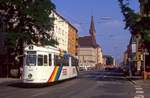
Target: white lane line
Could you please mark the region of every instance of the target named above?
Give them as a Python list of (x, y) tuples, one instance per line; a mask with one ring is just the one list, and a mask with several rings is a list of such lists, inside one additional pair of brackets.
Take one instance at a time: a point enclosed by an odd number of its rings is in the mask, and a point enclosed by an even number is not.
[(144, 89), (140, 87), (138, 87), (134, 89), (138, 90), (142, 90)]
[(136, 91), (136, 94), (143, 94), (145, 92), (143, 91)]
[(140, 85), (136, 85), (134, 86), (136, 91), (135, 93), (136, 95), (135, 94), (134, 98), (144, 98), (144, 93), (143, 89)]
[(144, 98), (144, 96), (142, 95), (138, 95), (134, 96), (134, 98)]

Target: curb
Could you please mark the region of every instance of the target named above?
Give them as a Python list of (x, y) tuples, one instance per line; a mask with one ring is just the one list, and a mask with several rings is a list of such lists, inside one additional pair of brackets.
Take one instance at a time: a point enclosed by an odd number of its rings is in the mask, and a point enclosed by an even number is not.
[(15, 79), (11, 78), (13, 79), (10, 78), (8, 79), (3, 79), (1, 80), (0, 78), (0, 84), (5, 84), (18, 82), (21, 80), (19, 79)]

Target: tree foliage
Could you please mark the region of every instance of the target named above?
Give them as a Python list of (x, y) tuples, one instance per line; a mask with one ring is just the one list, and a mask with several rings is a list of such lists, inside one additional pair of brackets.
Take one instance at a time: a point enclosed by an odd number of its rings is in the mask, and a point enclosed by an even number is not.
[(124, 20), (123, 20), (125, 23), (125, 29), (129, 29), (132, 34), (133, 32), (137, 31), (138, 27), (137, 29), (136, 25), (141, 19), (139, 14), (134, 12), (134, 10), (133, 10), (129, 7), (129, 3), (128, 0), (127, 1), (123, 0), (118, 0), (121, 10), (122, 13), (124, 17)]
[(135, 13), (134, 10), (132, 10), (129, 6), (129, 0), (118, 0), (121, 10), (122, 13), (124, 17), (125, 27), (125, 29), (129, 29), (132, 35), (133, 34), (139, 33), (141, 34), (143, 39), (145, 40), (143, 41), (150, 43), (150, 39), (149, 41), (150, 37), (150, 17), (144, 17), (139, 14), (140, 13)]
[(6, 33), (3, 35), (6, 35), (5, 42), (5, 46), (6, 46), (8, 50), (6, 51), (12, 50), (14, 50), (10, 52), (12, 53), (8, 52), (9, 55), (13, 54), (18, 55), (22, 55), (23, 51), (23, 48), (24, 44), (40, 44), (38, 43), (45, 44), (50, 44), (54, 45), (58, 43), (51, 43), (51, 38), (53, 42), (53, 40), (52, 38), (47, 32), (52, 30), (54, 18), (48, 16), (52, 13), (50, 12), (55, 9), (55, 5), (50, 1), (52, 0), (0, 0), (0, 32), (1, 32)]
[[(35, 40), (36, 43), (36, 38), (50, 38), (46, 32), (51, 30), (53, 27), (53, 18), (50, 18), (49, 16), (51, 12), (55, 7), (55, 5), (49, 0), (1, 0), (0, 3), (0, 16), (1, 28), (2, 32), (7, 32), (8, 38), (9, 39), (12, 41), (23, 40), (23, 42), (31, 42)], [(8, 37), (12, 35), (16, 37)]]

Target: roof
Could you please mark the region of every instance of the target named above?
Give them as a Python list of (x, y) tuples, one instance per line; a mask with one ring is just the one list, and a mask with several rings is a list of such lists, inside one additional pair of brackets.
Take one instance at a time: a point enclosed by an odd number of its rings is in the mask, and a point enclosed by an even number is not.
[(62, 19), (67, 23), (69, 24), (67, 25), (69, 25), (73, 28), (78, 32), (78, 29), (74, 26), (66, 19), (57, 11), (55, 10), (53, 10), (54, 13)]
[(94, 33), (96, 33), (94, 23), (94, 19), (92, 15), (91, 18), (90, 31), (89, 29), (90, 36), (91, 34), (94, 38), (96, 34)]
[(94, 48), (101, 47), (96, 43), (95, 42), (92, 37), (93, 36), (85, 36), (83, 37), (79, 37), (79, 38), (78, 42), (80, 47), (92, 47)]

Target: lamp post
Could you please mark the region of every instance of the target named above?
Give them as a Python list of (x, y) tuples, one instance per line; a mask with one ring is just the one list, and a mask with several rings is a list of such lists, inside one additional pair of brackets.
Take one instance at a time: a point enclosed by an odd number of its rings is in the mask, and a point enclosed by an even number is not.
[(129, 76), (131, 79), (132, 75), (131, 64), (131, 58), (128, 58), (129, 64)]
[(143, 63), (144, 67), (143, 65), (144, 69), (143, 67), (144, 72), (143, 76), (144, 74), (144, 80), (148, 79), (147, 78), (146, 65), (146, 59), (145, 59), (147, 54), (148, 56), (149, 54), (147, 49), (144, 49), (144, 54), (143, 58), (144, 62), (143, 61), (144, 65)]

